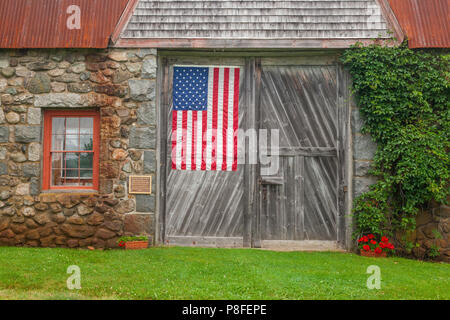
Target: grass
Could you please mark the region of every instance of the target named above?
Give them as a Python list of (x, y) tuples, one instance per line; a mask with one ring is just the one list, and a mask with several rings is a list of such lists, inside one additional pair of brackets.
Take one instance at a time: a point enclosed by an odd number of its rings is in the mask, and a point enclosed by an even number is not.
[[(354, 254), (329, 252), (278, 252), (244, 249), (161, 248), (135, 251), (112, 250), (108, 251), (96, 251), (61, 249), (40, 249), (1, 247), (0, 252), (0, 299), (450, 299), (450, 265), (442, 263), (430, 263), (397, 258), (365, 258)], [(381, 269), (382, 282), (380, 290), (369, 290), (366, 286), (368, 275), (366, 271), (369, 265), (378, 265)], [(81, 290), (67, 290), (66, 281), (69, 276), (66, 272), (69, 265), (78, 265), (81, 270)]]

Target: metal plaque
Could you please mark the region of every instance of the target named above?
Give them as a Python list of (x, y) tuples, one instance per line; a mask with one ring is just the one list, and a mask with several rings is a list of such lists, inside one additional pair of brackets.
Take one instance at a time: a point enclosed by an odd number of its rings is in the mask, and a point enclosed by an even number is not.
[(151, 194), (152, 192), (152, 177), (150, 176), (130, 176), (129, 179), (129, 194)]

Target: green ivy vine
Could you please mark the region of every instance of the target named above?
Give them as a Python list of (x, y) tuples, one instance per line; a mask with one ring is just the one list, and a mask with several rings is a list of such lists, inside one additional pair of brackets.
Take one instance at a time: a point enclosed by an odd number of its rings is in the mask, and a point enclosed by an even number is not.
[(344, 52), (342, 61), (352, 75), (353, 87), (361, 113), (365, 122), (363, 133), (369, 133), (378, 145), (371, 173), (379, 178), (378, 182), (366, 193), (355, 199), (354, 208), (356, 227), (356, 236), (369, 233), (396, 237), (398, 231), (414, 230), (416, 214), (432, 200), (444, 203), (449, 195), (449, 148), (450, 122), (449, 81), (450, 77), (448, 52), (417, 50), (410, 50), (406, 42), (399, 46), (391, 47), (375, 44), (364, 46), (357, 44)]

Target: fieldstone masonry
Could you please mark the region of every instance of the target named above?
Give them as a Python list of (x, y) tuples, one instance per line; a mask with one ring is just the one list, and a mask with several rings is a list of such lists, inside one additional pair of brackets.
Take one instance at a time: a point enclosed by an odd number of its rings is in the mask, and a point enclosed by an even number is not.
[[(155, 211), (155, 195), (128, 195), (128, 175), (150, 174), (156, 182), (156, 112), (155, 101), (156, 69), (156, 50), (149, 49), (131, 50), (28, 50), (0, 51), (0, 245), (15, 245), (51, 247), (88, 247), (108, 248), (117, 247), (116, 239), (123, 235), (139, 235), (144, 234), (154, 237)], [(74, 108), (98, 109), (101, 117), (100, 186), (98, 192), (41, 192), (43, 115), (46, 109), (70, 109)], [(153, 185), (153, 193), (157, 188)]]

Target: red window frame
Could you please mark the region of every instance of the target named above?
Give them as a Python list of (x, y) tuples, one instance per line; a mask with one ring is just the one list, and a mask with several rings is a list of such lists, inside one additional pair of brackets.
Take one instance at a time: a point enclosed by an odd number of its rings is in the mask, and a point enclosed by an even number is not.
[[(92, 110), (48, 110), (44, 112), (44, 132), (43, 155), (43, 190), (99, 190), (99, 163), (100, 141), (100, 115), (98, 111)], [(52, 186), (51, 182), (52, 158), (51, 160), (52, 136), (52, 119), (55, 117), (93, 117), (93, 182), (92, 186)]]

